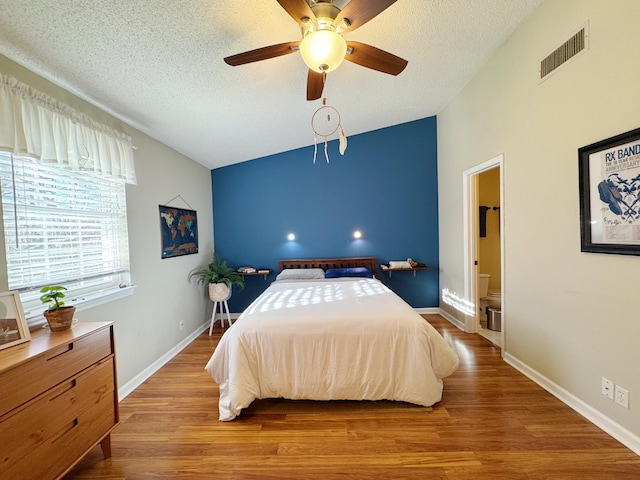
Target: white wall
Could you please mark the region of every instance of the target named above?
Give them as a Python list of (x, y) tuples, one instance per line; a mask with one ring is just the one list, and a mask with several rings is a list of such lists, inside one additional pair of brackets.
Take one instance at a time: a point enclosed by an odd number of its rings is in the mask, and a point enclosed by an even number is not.
[[(640, 127), (640, 65), (638, 61), (640, 2), (633, 0), (546, 0), (473, 79), (438, 116), (438, 150), (441, 288), (464, 295), (462, 171), (504, 152), (504, 197), (505, 275), (503, 282), (506, 356), (511, 356), (581, 403), (591, 407), (638, 438), (640, 434), (640, 347), (640, 298), (637, 279), (640, 268), (640, 257), (585, 253), (580, 252), (578, 177), (578, 148), (609, 137)], [(564, 42), (586, 21), (590, 21), (590, 49), (543, 82), (538, 81), (540, 60)], [(630, 410), (626, 410), (600, 394), (601, 380), (604, 376), (630, 390)], [(460, 319), (463, 315), (442, 304), (443, 309)]]
[[(136, 287), (132, 296), (81, 312), (76, 315), (81, 321), (115, 321), (116, 349), (119, 387), (124, 386), (199, 329), (211, 313), (211, 303), (205, 295), (203, 287), (188, 283), (188, 273), (192, 268), (209, 263), (213, 248), (212, 205), (210, 171), (206, 168), (125, 124), (0, 55), (0, 71), (17, 79), (88, 114), (93, 118), (131, 136), (135, 147), (135, 165), (138, 184), (126, 186), (132, 280)], [(158, 205), (165, 204), (177, 195), (181, 195), (188, 205), (177, 199), (170, 205), (195, 209), (198, 214), (199, 254), (161, 260), (160, 229)], [(184, 330), (179, 329), (179, 320), (184, 320)]]

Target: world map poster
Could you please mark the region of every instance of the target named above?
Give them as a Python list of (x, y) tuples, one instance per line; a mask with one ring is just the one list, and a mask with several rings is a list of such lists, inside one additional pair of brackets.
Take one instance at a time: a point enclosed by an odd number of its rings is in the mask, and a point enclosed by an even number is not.
[(198, 240), (197, 217), (197, 211), (159, 205), (161, 231), (162, 251), (162, 259), (185, 255), (198, 253)]

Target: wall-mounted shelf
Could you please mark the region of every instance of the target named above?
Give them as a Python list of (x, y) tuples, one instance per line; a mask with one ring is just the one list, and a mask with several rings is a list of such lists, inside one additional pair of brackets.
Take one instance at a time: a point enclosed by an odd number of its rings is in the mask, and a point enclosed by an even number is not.
[(241, 272), (236, 272), (241, 276), (256, 276), (260, 275), (264, 277), (264, 280), (266, 280), (268, 276), (272, 273), (272, 269), (261, 269), (254, 272), (247, 273)]
[(381, 264), (380, 266), (383, 271), (388, 273), (389, 277), (391, 277), (392, 272), (401, 272), (412, 271), (415, 278), (417, 271), (429, 270), (428, 266), (421, 267), (405, 268), (391, 268), (387, 265), (385, 264)]

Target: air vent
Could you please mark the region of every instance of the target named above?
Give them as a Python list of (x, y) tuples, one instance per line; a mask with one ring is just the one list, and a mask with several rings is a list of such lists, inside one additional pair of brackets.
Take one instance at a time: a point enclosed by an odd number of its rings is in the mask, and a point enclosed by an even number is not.
[(587, 48), (588, 31), (587, 30), (588, 24), (585, 24), (582, 28), (569, 39), (545, 58), (541, 61), (540, 72), (540, 78), (543, 79), (581, 52)]

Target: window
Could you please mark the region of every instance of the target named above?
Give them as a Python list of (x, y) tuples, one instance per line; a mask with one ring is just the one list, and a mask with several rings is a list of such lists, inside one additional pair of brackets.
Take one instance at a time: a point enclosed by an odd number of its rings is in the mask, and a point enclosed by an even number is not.
[(66, 300), (73, 303), (101, 296), (130, 283), (125, 186), (124, 180), (91, 172), (78, 172), (0, 151), (0, 170), (7, 277), (9, 290), (19, 290), (27, 318), (39, 314), (43, 311), (39, 290), (44, 285), (64, 285), (68, 290)]

